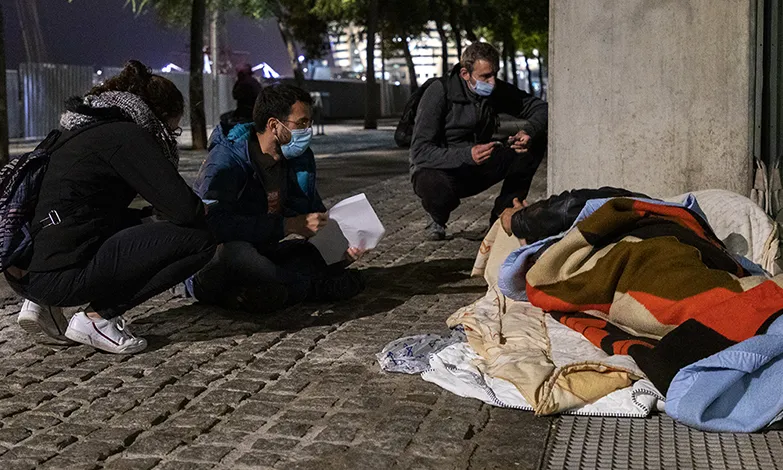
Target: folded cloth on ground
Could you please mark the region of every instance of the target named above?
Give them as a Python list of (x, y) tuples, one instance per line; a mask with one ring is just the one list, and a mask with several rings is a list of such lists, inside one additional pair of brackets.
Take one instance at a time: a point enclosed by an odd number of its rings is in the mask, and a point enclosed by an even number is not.
[[(439, 386), (457, 395), (469, 398), (475, 398), (494, 406), (534, 411), (534, 407), (527, 401), (516, 386), (510, 381), (483, 373), (475, 364), (483, 361), (467, 343), (459, 343), (448, 346), (430, 357), (430, 368), (421, 374), (422, 378)], [(638, 380), (633, 385), (611, 392), (592, 403), (563, 411), (564, 414), (596, 416), (632, 417), (646, 417), (652, 412), (660, 409), (663, 403), (661, 395), (648, 380)]]
[(673, 379), (667, 393), (666, 412), (673, 418), (692, 427), (712, 432), (749, 432), (758, 431), (781, 417), (783, 410), (783, 393), (780, 388), (783, 383), (783, 317), (778, 317), (764, 334), (753, 337), (681, 369)]
[[(680, 369), (766, 330), (783, 309), (783, 277), (751, 276), (728, 252), (703, 219), (688, 208), (617, 197), (608, 201), (586, 218), (577, 223), (560, 241), (549, 247), (526, 273), (526, 293), (533, 305), (552, 312), (558, 320), (580, 332), (609, 354), (630, 354), (648, 378), (661, 390), (667, 390), (673, 377)], [(519, 275), (508, 271), (502, 275)]]

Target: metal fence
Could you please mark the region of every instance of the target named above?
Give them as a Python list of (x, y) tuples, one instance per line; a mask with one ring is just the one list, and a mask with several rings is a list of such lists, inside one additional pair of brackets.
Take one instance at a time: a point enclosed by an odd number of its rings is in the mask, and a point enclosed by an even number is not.
[[(76, 95), (83, 95), (95, 84), (120, 72), (122, 68), (106, 67), (96, 70), (90, 66), (79, 66), (52, 64), (26, 63), (20, 65), (19, 70), (6, 70), (6, 77), (8, 98), (9, 136), (17, 138), (40, 138), (59, 125), (59, 116), (63, 112), (66, 99)], [(323, 100), (323, 117), (327, 119), (341, 119), (362, 118), (365, 113), (365, 102), (366, 84), (358, 81), (334, 80), (306, 80), (303, 85), (309, 92), (320, 92)], [(213, 125), (219, 122), (220, 115), (235, 108), (232, 92), (235, 76), (218, 74), (214, 83), (212, 75), (204, 74), (204, 105), (207, 125)], [(382, 115), (393, 115), (401, 111), (409, 95), (408, 86), (394, 86), (388, 84), (383, 88), (378, 85), (376, 93), (381, 97), (381, 103), (377, 111)], [(190, 126), (189, 74), (182, 72), (158, 73), (170, 79), (183, 94), (186, 107), (181, 126), (186, 128)], [(284, 83), (295, 84), (294, 79), (282, 79)]]
[(17, 70), (6, 70), (7, 105), (8, 119), (8, 134), (10, 138), (18, 138), (23, 136), (22, 118), (21, 109), (21, 96), (19, 86), (19, 74)]
[(41, 137), (47, 135), (50, 130), (59, 127), (59, 115), (63, 112), (66, 99), (72, 96), (83, 94), (92, 87), (94, 74), (92, 67), (51, 64), (25, 63), (20, 65), (18, 82), (21, 89), (21, 118), (23, 122), (24, 137)]

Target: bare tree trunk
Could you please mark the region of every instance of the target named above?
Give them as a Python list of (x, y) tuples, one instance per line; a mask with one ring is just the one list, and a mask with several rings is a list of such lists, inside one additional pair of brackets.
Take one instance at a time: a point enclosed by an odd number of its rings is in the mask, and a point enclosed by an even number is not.
[(206, 0), (194, 0), (191, 13), (190, 48), (190, 70), (189, 85), (190, 115), (193, 149), (200, 150), (207, 148), (207, 137), (204, 104), (204, 89), (203, 78), (204, 60), (203, 55), (205, 19), (206, 15)]
[(440, 39), (441, 44), (442, 64), (442, 76), (448, 76), (450, 71), (448, 52), (448, 37), (445, 31), (443, 23), (438, 14), (435, 21), (437, 29)]
[(508, 60), (509, 50), (509, 44), (507, 38), (503, 40), (502, 53), (501, 53), (503, 68), (503, 81), (508, 82), (509, 80), (509, 72)]
[(473, 18), (471, 8), (471, 4), (469, 0), (462, 0), (462, 21), (466, 34), (466, 39), (472, 43), (477, 41), (478, 39), (474, 31), (473, 24)]
[(525, 55), (525, 66), (526, 74), (527, 90), (529, 93), (534, 94), (534, 89), (532, 81), (531, 71), (530, 69), (527, 55)]
[(406, 37), (404, 40), (405, 44), (404, 43), (403, 51), (406, 62), (408, 69), (410, 89), (411, 94), (415, 93), (418, 88), (417, 76), (416, 75), (415, 67), (410, 50), (409, 42), (408, 42)]
[(516, 54), (517, 50), (515, 42), (509, 30), (509, 34), (507, 36), (507, 40), (503, 43), (507, 45), (507, 49), (508, 59), (510, 63), (510, 72), (512, 76), (512, 82), (515, 87), (518, 87), (518, 79), (516, 63)]
[(9, 137), (8, 114), (7, 109), (8, 107), (6, 81), (6, 74), (4, 32), (4, 19), (2, 5), (0, 5), (0, 165), (6, 164), (9, 159)]
[(459, 20), (459, 12), (456, 5), (453, 2), (450, 6), (450, 22), (456, 46), (456, 50), (458, 59), (460, 59), (462, 55), (462, 45), (461, 28)]
[(378, 27), (379, 13), (379, 5), (378, 0), (370, 0), (368, 8), (369, 9), (366, 27), (366, 39), (367, 43), (366, 52), (366, 92), (364, 129), (377, 129), (378, 101), (378, 95), (376, 91), (376, 86), (374, 60), (376, 32)]

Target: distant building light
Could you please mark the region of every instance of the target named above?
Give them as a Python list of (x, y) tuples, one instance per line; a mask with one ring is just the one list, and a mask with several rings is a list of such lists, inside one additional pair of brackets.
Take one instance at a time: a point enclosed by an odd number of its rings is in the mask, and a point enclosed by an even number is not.
[(273, 68), (266, 63), (264, 62), (252, 67), (252, 71), (256, 71), (261, 70), (264, 78), (279, 78), (280, 76)]
[(308, 68), (304, 67), (306, 68), (303, 68), (303, 72), (307, 73), (308, 72)]
[(396, 86), (400, 86), (401, 84), (401, 82), (399, 81), (395, 81), (394, 84)]
[(96, 74), (100, 76), (103, 73), (102, 70), (97, 70)]
[(299, 63), (304, 62), (305, 58), (305, 56), (304, 55), (300, 55), (299, 57), (298, 55), (298, 61), (301, 62)]
[(164, 73), (170, 73), (173, 71), (181, 72), (185, 70), (173, 63), (169, 63), (169, 64), (165, 66), (160, 70)]

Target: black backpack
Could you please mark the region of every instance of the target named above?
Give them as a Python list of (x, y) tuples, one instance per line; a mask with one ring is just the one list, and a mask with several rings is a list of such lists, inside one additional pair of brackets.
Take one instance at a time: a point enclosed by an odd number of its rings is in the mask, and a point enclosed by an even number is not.
[(444, 116), (449, 111), (451, 104), (448, 100), (448, 90), (447, 85), (449, 77), (434, 77), (429, 79), (416, 90), (409, 98), (404, 107), (402, 116), (395, 130), (394, 139), (398, 147), (403, 148), (409, 148), (411, 144), (415, 118), (419, 104), (424, 93), (429, 86), (436, 81), (440, 80), (443, 84), (444, 92), (444, 97), (446, 104)]

